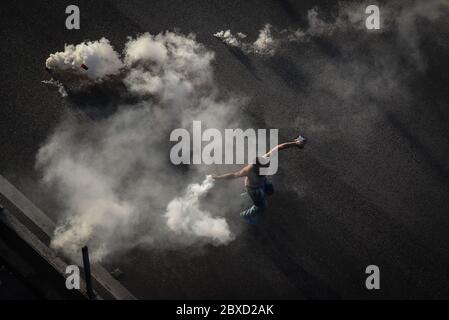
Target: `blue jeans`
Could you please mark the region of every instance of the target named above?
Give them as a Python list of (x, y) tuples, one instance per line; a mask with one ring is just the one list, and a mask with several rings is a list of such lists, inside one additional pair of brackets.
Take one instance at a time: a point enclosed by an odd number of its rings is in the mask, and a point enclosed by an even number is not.
[(259, 187), (255, 188), (251, 187), (247, 187), (247, 192), (253, 201), (253, 205), (249, 208), (241, 212), (240, 215), (241, 217), (246, 219), (255, 217), (258, 214), (262, 213), (266, 209), (267, 205), (266, 196), (271, 195), (274, 191), (273, 185), (270, 182), (266, 181), (263, 187)]

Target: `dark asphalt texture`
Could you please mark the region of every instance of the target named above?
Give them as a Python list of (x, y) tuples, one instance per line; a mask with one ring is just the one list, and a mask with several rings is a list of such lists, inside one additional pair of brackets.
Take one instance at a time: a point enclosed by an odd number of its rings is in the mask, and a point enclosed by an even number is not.
[[(345, 141), (343, 133), (330, 143), (309, 137), (311, 142), (301, 153), (285, 153), (279, 174), (273, 179), (278, 191), (271, 199), (265, 222), (255, 228), (248, 226), (228, 247), (205, 247), (198, 252), (134, 250), (106, 266), (112, 268), (119, 266), (124, 272), (121, 282), (138, 298), (161, 299), (251, 299), (268, 298), (304, 299), (449, 298), (449, 152), (448, 69), (447, 52), (435, 52), (428, 69), (416, 82), (414, 103), (407, 108), (391, 107), (373, 124), (376, 129), (366, 148)], [(263, 126), (265, 120), (258, 118), (258, 108), (263, 108), (264, 113), (287, 119), (298, 111), (289, 109), (293, 104), (301, 72), (288, 63), (279, 63), (262, 68), (263, 62), (234, 54), (212, 36), (213, 32), (229, 28), (247, 33), (252, 39), (266, 22), (282, 27), (305, 25), (307, 10), (316, 5), (326, 9), (337, 1), (214, 1), (210, 0), (186, 1), (45, 1), (3, 1), (0, 8), (0, 98), (0, 172), (49, 214), (55, 215), (54, 201), (38, 185), (39, 174), (34, 170), (35, 156), (39, 147), (51, 133), (66, 110), (73, 107), (73, 102), (62, 99), (56, 90), (40, 82), (49, 78), (43, 64), (50, 53), (62, 50), (64, 43), (75, 43), (107, 37), (120, 52), (128, 36), (148, 31), (154, 34), (167, 29), (196, 33), (199, 41), (216, 53), (215, 69), (217, 80), (223, 89), (247, 94), (252, 100), (242, 117), (250, 117), (252, 122)], [(65, 30), (65, 6), (74, 3), (81, 8), (81, 31)], [(365, 267), (371, 264), (379, 265), (381, 272), (381, 291), (365, 290)], [(281, 137), (288, 137), (297, 131), (293, 125), (280, 128)], [(362, 135), (358, 139), (366, 141)]]

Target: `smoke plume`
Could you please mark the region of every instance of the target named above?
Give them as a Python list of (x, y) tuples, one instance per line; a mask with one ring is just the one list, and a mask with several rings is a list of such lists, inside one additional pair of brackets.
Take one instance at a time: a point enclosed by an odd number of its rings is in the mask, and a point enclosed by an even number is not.
[(447, 1), (439, 0), (428, 1), (389, 1), (380, 5), (380, 30), (367, 30), (365, 24), (366, 15), (365, 10), (371, 2), (340, 2), (332, 10), (324, 11), (317, 7), (309, 9), (306, 14), (307, 28), (277, 28), (268, 23), (264, 25), (255, 41), (251, 42), (246, 35), (240, 32), (234, 35), (230, 29), (213, 34), (227, 45), (235, 48), (274, 71), (287, 86), (278, 88), (286, 95), (293, 94), (292, 102), (297, 106), (288, 105), (288, 109), (279, 112), (293, 112), (297, 110), (296, 121), (273, 120), (272, 115), (264, 118), (268, 126), (277, 127), (298, 127), (321, 140), (343, 140), (350, 144), (354, 140), (360, 141), (359, 136), (368, 137), (373, 136), (373, 125), (385, 109), (398, 105), (406, 105), (411, 103), (413, 94), (408, 87), (412, 79), (416, 78), (426, 67), (427, 57), (421, 53), (423, 40), (436, 42), (436, 46), (444, 44), (448, 29), (445, 22), (449, 16), (449, 5)]
[[(199, 166), (186, 171), (172, 165), (169, 158), (169, 136), (172, 129), (185, 127), (189, 130), (193, 119), (202, 121), (204, 125), (220, 129), (232, 124), (231, 119), (240, 101), (234, 97), (221, 95), (214, 83), (212, 64), (215, 55), (197, 42), (194, 35), (167, 32), (156, 35), (147, 33), (134, 38), (129, 38), (122, 55), (116, 52), (107, 39), (66, 46), (65, 51), (51, 55), (45, 65), (64, 82), (88, 97), (90, 88), (103, 87), (113, 84), (115, 89), (123, 91), (118, 97), (133, 96), (135, 102), (118, 101), (116, 111), (100, 118), (87, 120), (69, 114), (40, 150), (37, 157), (37, 167), (43, 174), (43, 183), (55, 189), (65, 208), (65, 212), (59, 222), (51, 243), (53, 247), (75, 258), (83, 245), (89, 244), (93, 260), (100, 260), (138, 245), (157, 248), (167, 247), (174, 248), (204, 244), (225, 245), (235, 237), (226, 220), (226, 209), (206, 210), (201, 209), (201, 200), (213, 185), (210, 177), (198, 185), (208, 168)], [(85, 64), (89, 70), (79, 68), (79, 64)]]
[(213, 186), (213, 180), (210, 175), (200, 184), (190, 184), (183, 195), (174, 199), (168, 204), (166, 213), (164, 215), (167, 220), (167, 224), (170, 229), (176, 233), (183, 234), (190, 238), (191, 237), (209, 238), (218, 244), (225, 244), (233, 239), (227, 223), (224, 218), (212, 218), (209, 213), (200, 209), (199, 198), (205, 195)]
[[(101, 80), (108, 76), (117, 74), (123, 66), (123, 64), (119, 57), (119, 53), (115, 52), (109, 41), (103, 38), (98, 41), (86, 42), (76, 45), (66, 45), (64, 51), (55, 53), (50, 55), (46, 62), (46, 66), (53, 70), (68, 73), (72, 73), (79, 76), (84, 75), (93, 80)], [(88, 66), (88, 70), (82, 69), (82, 65)]]
[[(229, 46), (238, 48), (247, 54), (254, 54), (271, 58), (279, 50), (283, 50), (291, 43), (306, 43), (315, 38), (330, 37), (337, 33), (361, 31), (366, 32), (365, 25), (366, 14), (364, 9), (371, 3), (365, 2), (339, 2), (331, 17), (326, 19), (318, 7), (311, 8), (307, 13), (308, 28), (304, 29), (300, 28), (279, 29), (267, 23), (259, 31), (257, 39), (253, 42), (245, 41), (247, 35), (239, 31), (235, 36), (230, 29), (219, 31), (213, 35)], [(416, 23), (419, 19), (423, 18), (429, 21), (434, 21), (445, 16), (449, 5), (443, 0), (429, 0), (431, 1), (390, 2), (381, 6), (381, 28), (378, 33), (395, 30), (402, 41), (408, 44), (410, 50), (416, 51), (419, 40), (419, 34)]]

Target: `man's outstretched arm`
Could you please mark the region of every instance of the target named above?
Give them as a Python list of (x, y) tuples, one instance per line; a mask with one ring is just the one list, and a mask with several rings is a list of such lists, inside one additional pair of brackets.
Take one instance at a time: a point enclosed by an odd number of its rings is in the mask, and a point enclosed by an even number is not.
[(212, 175), (212, 178), (216, 180), (227, 179), (231, 179), (243, 177), (247, 176), (249, 170), (249, 166), (245, 166), (242, 170), (236, 172), (228, 173), (221, 175)]
[(303, 148), (306, 141), (307, 140), (302, 137), (300, 135), (300, 137), (292, 141), (287, 142), (279, 144), (271, 150), (264, 155), (263, 157), (270, 157), (273, 153), (279, 151), (277, 150), (282, 150), (287, 149), (292, 147), (296, 147)]

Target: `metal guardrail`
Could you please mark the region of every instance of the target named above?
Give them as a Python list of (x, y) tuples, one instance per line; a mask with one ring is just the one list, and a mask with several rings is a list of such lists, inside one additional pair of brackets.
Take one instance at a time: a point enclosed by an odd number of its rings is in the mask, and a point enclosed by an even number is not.
[[(67, 264), (61, 259), (45, 244), (36, 236), (23, 224), (10, 212), (1, 205), (0, 206), (0, 223), (4, 225), (22, 240), (48, 264), (52, 268), (58, 272), (61, 276), (61, 282), (64, 278)], [(79, 292), (86, 298), (88, 298), (85, 282), (80, 278), (80, 287)]]
[[(35, 225), (40, 229), (51, 239), (56, 224), (42, 211), (38, 208), (24, 195), (0, 174), (0, 193), (7, 199), (29, 219)], [(65, 269), (67, 264), (36, 236), (22, 225), (19, 220), (9, 213), (8, 215), (3, 215), (4, 222), (8, 223), (17, 228), (19, 235), (28, 239), (27, 243), (35, 245), (40, 251), (39, 251), (54, 268), (65, 275)], [(120, 282), (113, 278), (107, 270), (99, 264), (95, 263), (90, 266), (92, 277), (102, 288), (109, 295), (114, 299), (121, 300), (136, 300), (136, 297), (129, 292)]]

